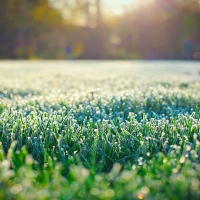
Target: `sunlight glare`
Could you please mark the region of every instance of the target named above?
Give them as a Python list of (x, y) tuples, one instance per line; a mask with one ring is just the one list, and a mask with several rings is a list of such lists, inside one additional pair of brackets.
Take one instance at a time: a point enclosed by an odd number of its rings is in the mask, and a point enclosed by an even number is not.
[(137, 6), (143, 1), (141, 0), (116, 0), (118, 1), (114, 0), (105, 0), (103, 1), (104, 5), (108, 8), (107, 9), (115, 14), (122, 14), (125, 8), (127, 8), (129, 6)]

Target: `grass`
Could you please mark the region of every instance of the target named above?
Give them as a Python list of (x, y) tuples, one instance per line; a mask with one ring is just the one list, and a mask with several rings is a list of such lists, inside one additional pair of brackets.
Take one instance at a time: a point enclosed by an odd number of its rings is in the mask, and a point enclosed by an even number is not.
[[(200, 94), (200, 79), (197, 72), (198, 67), (190, 68), (173, 67), (166, 68), (146, 65), (142, 68), (121, 63), (122, 67), (115, 63), (81, 63), (74, 65), (68, 61), (68, 66), (61, 62), (2, 62), (0, 68), (0, 189), (0, 199), (132, 199), (190, 199), (194, 200), (200, 198)], [(186, 70), (192, 70), (189, 76)]]

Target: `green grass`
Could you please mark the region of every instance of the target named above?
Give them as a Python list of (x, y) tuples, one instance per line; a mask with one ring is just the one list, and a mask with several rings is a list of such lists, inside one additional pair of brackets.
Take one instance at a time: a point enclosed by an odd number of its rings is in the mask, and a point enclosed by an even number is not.
[(87, 65), (83, 67), (79, 64), (71, 67), (58, 62), (46, 62), (32, 63), (24, 62), (14, 63), (4, 62), (0, 68), (0, 189), (0, 199), (124, 199), (168, 199), (172, 200), (185, 199), (200, 199), (200, 91), (200, 80), (196, 68), (192, 69), (193, 74), (189, 76), (183, 72), (191, 68), (183, 69), (179, 67), (170, 68), (147, 67), (134, 67), (121, 63), (122, 66), (112, 66), (117, 63), (102, 63), (95, 66)]

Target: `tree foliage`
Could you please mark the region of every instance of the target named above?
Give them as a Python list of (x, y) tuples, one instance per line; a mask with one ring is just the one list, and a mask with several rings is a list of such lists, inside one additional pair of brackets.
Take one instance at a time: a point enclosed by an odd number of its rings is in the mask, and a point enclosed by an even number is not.
[(105, 16), (101, 1), (97, 0), (8, 0), (0, 2), (0, 12), (2, 17), (0, 19), (0, 58), (45, 58), (49, 59), (82, 58), (119, 58), (123, 59), (130, 58), (171, 59), (200, 59), (200, 28), (199, 24), (200, 18), (200, 4), (199, 0), (187, 0), (183, 1), (179, 0), (153, 0), (136, 8), (130, 8), (125, 11), (123, 15), (117, 16)]

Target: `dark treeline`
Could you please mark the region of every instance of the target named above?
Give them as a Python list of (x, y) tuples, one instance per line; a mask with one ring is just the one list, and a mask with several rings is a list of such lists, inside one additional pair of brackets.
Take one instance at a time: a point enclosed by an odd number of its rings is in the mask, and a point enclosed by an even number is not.
[[(59, 0), (55, 1), (51, 0), (8, 0), (4, 1), (0, 1), (0, 58), (7, 59), (189, 59), (200, 60), (200, 0), (152, 0), (134, 7), (129, 8), (121, 15), (111, 15), (105, 14), (103, 5), (101, 0)], [(90, 6), (94, 8), (95, 12), (91, 12)]]

